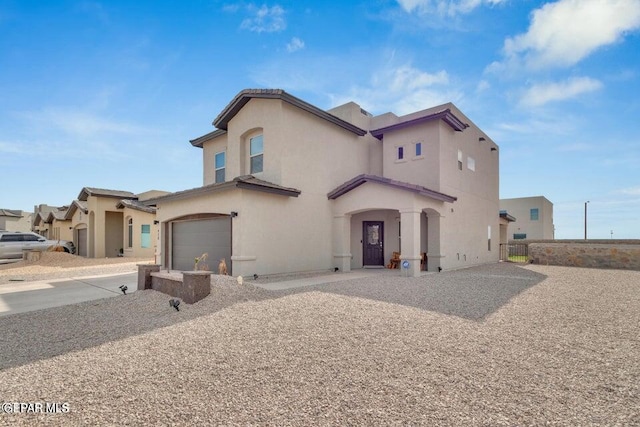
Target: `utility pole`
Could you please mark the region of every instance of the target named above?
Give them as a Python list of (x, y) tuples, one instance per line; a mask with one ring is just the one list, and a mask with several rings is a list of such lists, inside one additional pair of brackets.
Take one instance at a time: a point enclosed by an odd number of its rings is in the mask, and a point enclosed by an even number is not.
[(584, 205), (584, 239), (587, 240), (587, 205), (589, 202), (590, 201), (586, 201)]

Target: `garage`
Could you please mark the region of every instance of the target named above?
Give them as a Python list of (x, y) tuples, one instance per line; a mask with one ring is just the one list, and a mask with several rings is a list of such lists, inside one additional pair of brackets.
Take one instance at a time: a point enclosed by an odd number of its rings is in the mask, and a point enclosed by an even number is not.
[(231, 256), (231, 219), (227, 214), (211, 218), (194, 220), (175, 221), (171, 223), (171, 265), (173, 270), (190, 271), (194, 269), (195, 259), (205, 253), (209, 255), (205, 261), (209, 270), (217, 272), (217, 267), (220, 259), (225, 258), (227, 265), (228, 273), (232, 275)]
[(77, 246), (77, 251), (76, 253), (80, 256), (87, 257), (87, 230), (88, 229), (85, 228), (81, 229), (77, 229), (77, 241), (76, 248)]

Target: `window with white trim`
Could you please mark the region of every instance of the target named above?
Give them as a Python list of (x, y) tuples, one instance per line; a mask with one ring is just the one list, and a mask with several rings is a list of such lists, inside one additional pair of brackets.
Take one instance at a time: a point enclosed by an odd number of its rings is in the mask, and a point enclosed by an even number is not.
[(250, 139), (250, 172), (251, 174), (263, 172), (263, 135), (258, 135)]
[(220, 183), (225, 181), (226, 156), (226, 152), (224, 151), (215, 154), (215, 183)]
[(128, 220), (128, 233), (127, 246), (128, 248), (132, 248), (133, 246), (133, 220), (134, 219), (130, 218)]
[(415, 142), (415, 156), (417, 157), (422, 156), (422, 144), (421, 142), (417, 142), (416, 144)]

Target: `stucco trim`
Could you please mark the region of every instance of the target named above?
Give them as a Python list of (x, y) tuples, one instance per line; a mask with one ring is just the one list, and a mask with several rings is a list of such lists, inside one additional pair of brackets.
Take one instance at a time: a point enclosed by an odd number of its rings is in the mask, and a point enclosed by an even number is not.
[(414, 126), (421, 123), (436, 120), (442, 120), (451, 127), (454, 131), (462, 131), (470, 126), (461, 120), (451, 112), (451, 109), (446, 109), (437, 112), (388, 126), (371, 131), (371, 134), (378, 139), (382, 140), (384, 133)]
[(285, 196), (294, 197), (298, 197), (302, 192), (294, 188), (285, 187), (256, 178), (252, 175), (245, 175), (234, 178), (233, 180), (222, 183), (217, 183), (182, 191), (177, 192), (144, 201), (144, 205), (155, 206), (160, 202), (184, 199), (199, 196), (203, 194), (223, 191), (235, 189), (244, 189), (263, 192)]
[(373, 175), (362, 174), (342, 184), (332, 191), (327, 195), (328, 199), (333, 200), (351, 191), (366, 182), (371, 182), (380, 184), (407, 191), (409, 191), (444, 202), (448, 202), (452, 203), (457, 200), (457, 197), (452, 196), (432, 190), (422, 186), (393, 180), (392, 179)]
[(330, 122), (338, 126), (359, 136), (363, 136), (368, 132), (360, 128), (331, 114), (300, 99), (289, 94), (281, 89), (246, 89), (238, 93), (234, 98), (213, 121), (213, 125), (220, 129), (226, 130), (229, 122), (251, 99), (256, 98), (281, 100)]

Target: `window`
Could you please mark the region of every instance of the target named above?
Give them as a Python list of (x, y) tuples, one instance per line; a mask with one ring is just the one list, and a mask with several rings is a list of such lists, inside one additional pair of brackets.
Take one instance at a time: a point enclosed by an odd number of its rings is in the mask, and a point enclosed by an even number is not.
[(415, 144), (415, 156), (421, 156), (422, 154), (422, 146), (420, 142), (419, 142)]
[(513, 235), (513, 239), (516, 240), (526, 239), (526, 233), (517, 233)]
[(215, 154), (215, 183), (220, 183), (225, 181), (225, 170), (226, 160), (226, 156), (224, 151)]
[(150, 247), (151, 239), (151, 232), (150, 225), (142, 225), (141, 228), (141, 247), (144, 248), (148, 248)]
[(491, 251), (491, 227), (489, 224), (488, 229), (488, 251)]
[(263, 135), (259, 135), (250, 139), (250, 174), (258, 173), (263, 171)]
[(458, 169), (461, 170), (462, 170), (462, 161), (463, 157), (462, 152), (461, 150), (458, 150)]
[(471, 157), (467, 157), (467, 166), (469, 170), (475, 171), (475, 162), (474, 158)]
[(127, 246), (128, 248), (132, 248), (133, 246), (133, 222), (132, 218), (129, 218), (128, 221), (128, 235)]
[(397, 158), (398, 160), (402, 160), (404, 157), (404, 147), (400, 146), (401, 147), (397, 147)]
[(539, 212), (538, 208), (533, 208), (531, 209), (530, 210), (530, 220), (535, 221), (539, 220)]
[(18, 242), (18, 241), (22, 242), (23, 240), (23, 236), (19, 234), (4, 234), (0, 239), (1, 241), (6, 242)]

